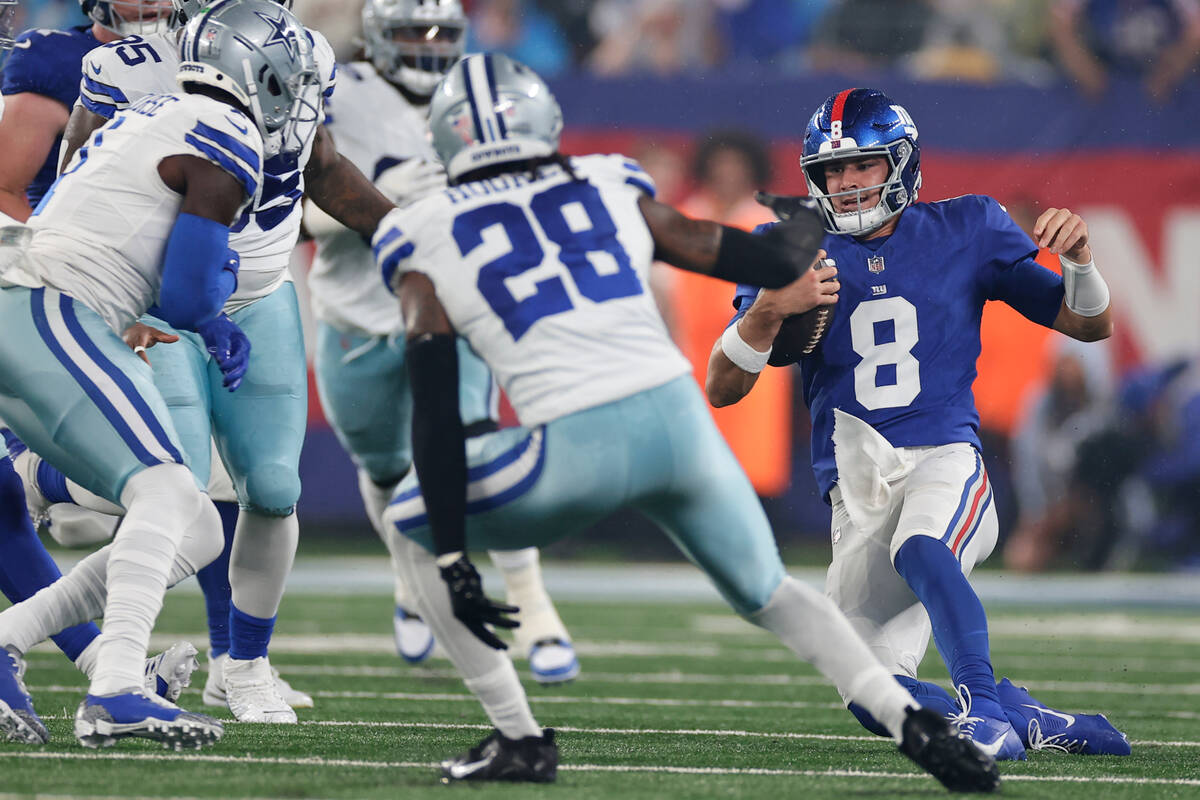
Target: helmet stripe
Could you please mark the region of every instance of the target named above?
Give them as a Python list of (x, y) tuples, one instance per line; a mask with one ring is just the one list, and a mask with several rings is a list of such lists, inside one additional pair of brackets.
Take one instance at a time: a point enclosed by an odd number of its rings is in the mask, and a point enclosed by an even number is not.
[(470, 107), (476, 134), (476, 140), (480, 142), (487, 141), (476, 102), (474, 89), (472, 83), (469, 65), (473, 59), (469, 57), (459, 62), (459, 66), (462, 70), (465, 88), (469, 107)]
[[(493, 101), (492, 107), (494, 112), (498, 98), (492, 54), (489, 53), (484, 56), (485, 67), (488, 87)], [(502, 113), (495, 113), (495, 117), (499, 134), (499, 138), (503, 139), (507, 138), (507, 132)]]
[(845, 104), (850, 94), (856, 90), (854, 87), (843, 91), (836, 95), (831, 112), (831, 123), (835, 122), (842, 123)]

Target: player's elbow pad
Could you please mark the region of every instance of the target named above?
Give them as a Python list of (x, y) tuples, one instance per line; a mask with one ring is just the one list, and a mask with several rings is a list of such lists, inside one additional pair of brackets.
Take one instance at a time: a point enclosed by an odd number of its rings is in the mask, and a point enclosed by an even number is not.
[(236, 272), (229, 267), (228, 226), (212, 220), (181, 212), (167, 241), (157, 313), (169, 324), (178, 329), (192, 330), (219, 314), (229, 296), (236, 288)]
[(716, 259), (711, 274), (715, 277), (731, 282), (747, 284), (768, 289), (780, 288), (793, 282), (804, 272), (782, 247), (768, 237), (750, 234), (735, 228), (724, 226)]
[(1062, 270), (1064, 286), (1064, 301), (1068, 309), (1079, 316), (1088, 317), (1098, 316), (1108, 308), (1110, 300), (1109, 288), (1095, 266), (1094, 260), (1082, 265), (1076, 263), (1060, 255), (1059, 259)]

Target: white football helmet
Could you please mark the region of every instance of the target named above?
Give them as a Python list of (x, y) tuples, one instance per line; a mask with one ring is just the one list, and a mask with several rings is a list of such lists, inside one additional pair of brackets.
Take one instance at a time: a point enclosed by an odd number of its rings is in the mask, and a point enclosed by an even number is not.
[(460, 0), (366, 0), (362, 13), (365, 54), (382, 76), (419, 96), (428, 97), (445, 74), (464, 52), (467, 21)]

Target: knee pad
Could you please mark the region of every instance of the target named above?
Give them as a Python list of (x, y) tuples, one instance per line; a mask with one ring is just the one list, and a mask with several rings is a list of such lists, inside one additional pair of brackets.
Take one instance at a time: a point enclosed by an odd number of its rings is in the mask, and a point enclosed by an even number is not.
[(287, 516), (292, 513), (300, 495), (301, 488), (299, 476), (294, 469), (279, 463), (267, 463), (257, 465), (250, 470), (245, 479), (245, 496), (242, 504), (251, 510), (270, 516)]

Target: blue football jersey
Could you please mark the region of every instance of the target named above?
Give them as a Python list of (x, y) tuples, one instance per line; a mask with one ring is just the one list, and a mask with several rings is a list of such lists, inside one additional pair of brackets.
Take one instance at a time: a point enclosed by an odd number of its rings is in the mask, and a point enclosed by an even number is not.
[[(62, 103), (69, 111), (78, 98), (82, 60), (86, 53), (100, 44), (93, 34), (90, 24), (64, 30), (34, 29), (21, 33), (3, 68), (3, 79), (0, 92), (9, 95), (28, 92), (45, 96)], [(52, 145), (45, 161), (25, 193), (32, 207), (36, 206), (55, 179), (61, 136)]]
[[(892, 235), (862, 242), (849, 235), (827, 235), (822, 246), (835, 261), (841, 286), (837, 310), (825, 339), (815, 353), (800, 360), (804, 397), (812, 418), (812, 461), (820, 489), (826, 496), (837, 478), (832, 439), (835, 407), (864, 420), (896, 447), (931, 446), (964, 441), (979, 447), (977, 412), (972, 391), (980, 349), (980, 322), (985, 301), (1002, 300), (1039, 325), (1052, 326), (1064, 296), (1061, 276), (1036, 263), (1037, 248), (997, 201), (986, 196), (969, 195), (939, 202), (915, 204), (904, 211)], [(735, 296), (736, 320), (746, 313), (760, 290), (740, 285)]]

